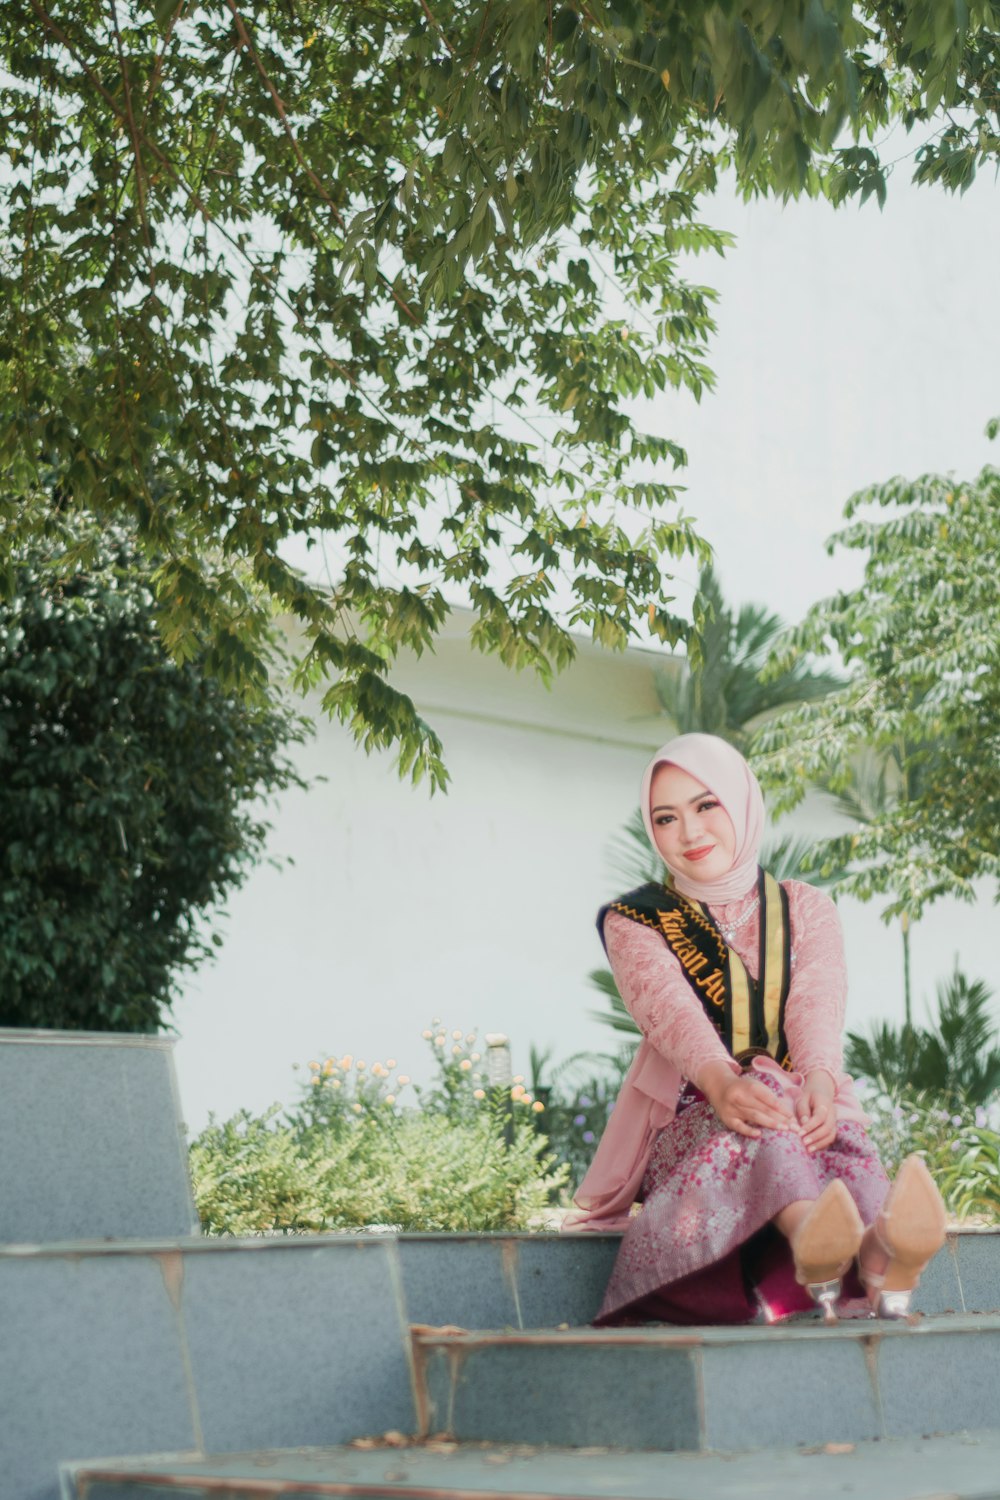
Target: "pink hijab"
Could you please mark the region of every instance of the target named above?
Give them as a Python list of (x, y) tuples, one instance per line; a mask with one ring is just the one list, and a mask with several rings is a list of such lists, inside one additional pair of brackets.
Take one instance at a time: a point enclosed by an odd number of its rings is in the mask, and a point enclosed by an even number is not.
[(666, 862), (676, 888), (681, 895), (713, 905), (735, 901), (752, 890), (756, 877), (759, 849), (764, 829), (764, 803), (759, 783), (744, 757), (728, 743), (717, 736), (701, 733), (688, 733), (675, 737), (658, 750), (646, 769), (642, 780), (640, 806), (647, 834), (658, 857), (664, 858), (656, 847), (650, 809), (650, 793), (653, 774), (659, 765), (667, 763), (677, 766), (701, 782), (719, 801), (729, 816), (736, 836), (736, 854), (730, 869), (715, 881), (707, 883), (687, 880), (685, 872)]

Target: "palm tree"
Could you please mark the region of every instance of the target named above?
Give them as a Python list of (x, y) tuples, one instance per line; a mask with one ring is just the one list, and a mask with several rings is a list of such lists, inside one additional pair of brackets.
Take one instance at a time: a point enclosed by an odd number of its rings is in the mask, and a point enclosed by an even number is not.
[(695, 610), (701, 621), (690, 640), (688, 660), (679, 674), (661, 674), (656, 684), (660, 702), (680, 732), (700, 731), (719, 735), (743, 751), (757, 721), (783, 707), (821, 698), (843, 683), (835, 672), (812, 669), (805, 660), (762, 681), (761, 675), (775, 641), (785, 627), (780, 617), (759, 604), (745, 604), (735, 614), (727, 607), (711, 563), (700, 574)]
[(848, 1032), (844, 1063), (849, 1071), (881, 1083), (893, 1094), (905, 1085), (939, 1094), (955, 1106), (985, 1104), (1000, 1088), (1000, 1036), (989, 1011), (993, 994), (983, 980), (970, 981), (958, 968), (957, 957), (951, 977), (937, 986), (937, 1022), (928, 1028), (914, 1028), (908, 1020), (900, 1029), (884, 1023), (873, 1028), (867, 1037)]

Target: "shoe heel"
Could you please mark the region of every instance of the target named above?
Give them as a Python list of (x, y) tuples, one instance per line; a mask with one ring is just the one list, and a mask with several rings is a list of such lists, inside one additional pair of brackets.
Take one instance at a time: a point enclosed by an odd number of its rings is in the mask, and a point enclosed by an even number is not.
[(824, 1322), (829, 1324), (838, 1322), (836, 1307), (841, 1295), (841, 1279), (839, 1277), (827, 1281), (815, 1283), (806, 1283), (806, 1290), (816, 1305), (820, 1308)]
[(913, 1289), (897, 1290), (883, 1290), (879, 1292), (873, 1312), (874, 1316), (885, 1319), (896, 1320), (908, 1317)]

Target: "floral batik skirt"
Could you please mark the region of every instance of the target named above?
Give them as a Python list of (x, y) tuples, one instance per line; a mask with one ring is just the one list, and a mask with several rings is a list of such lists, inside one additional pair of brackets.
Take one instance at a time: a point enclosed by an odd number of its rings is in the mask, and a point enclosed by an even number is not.
[[(681, 1095), (676, 1116), (658, 1135), (643, 1181), (642, 1210), (627, 1227), (596, 1324), (605, 1325), (655, 1320), (679, 1324), (773, 1321), (813, 1307), (808, 1294), (796, 1281), (789, 1244), (770, 1222), (793, 1201), (815, 1199), (831, 1179), (840, 1178), (850, 1192), (866, 1225), (874, 1220), (888, 1188), (887, 1176), (861, 1123), (841, 1122), (833, 1145), (810, 1156), (796, 1134), (766, 1129), (755, 1139), (727, 1130), (703, 1095), (690, 1083)], [(864, 1293), (853, 1271), (844, 1280), (845, 1297), (860, 1297)]]

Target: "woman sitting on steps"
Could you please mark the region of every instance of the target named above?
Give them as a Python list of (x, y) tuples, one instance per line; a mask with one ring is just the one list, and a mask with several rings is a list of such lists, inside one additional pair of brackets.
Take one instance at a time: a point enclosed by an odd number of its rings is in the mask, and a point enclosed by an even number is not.
[(921, 1159), (907, 1157), (891, 1188), (871, 1142), (840, 1051), (847, 988), (842, 937), (835, 906), (825, 894), (797, 880), (778, 884), (756, 864), (765, 815), (760, 788), (747, 762), (729, 744), (711, 735), (687, 734), (670, 741), (655, 756), (642, 779), (641, 808), (648, 835), (669, 872), (667, 885), (645, 885), (602, 908), (598, 923), (619, 990), (644, 1036), (590, 1168), (579, 1189), (564, 1230), (625, 1229), (597, 1324), (650, 1320), (685, 1323), (773, 1322), (817, 1303), (832, 1322), (849, 1298), (867, 1298), (874, 1314), (903, 1317), (923, 1267), (945, 1240), (945, 1209)]

